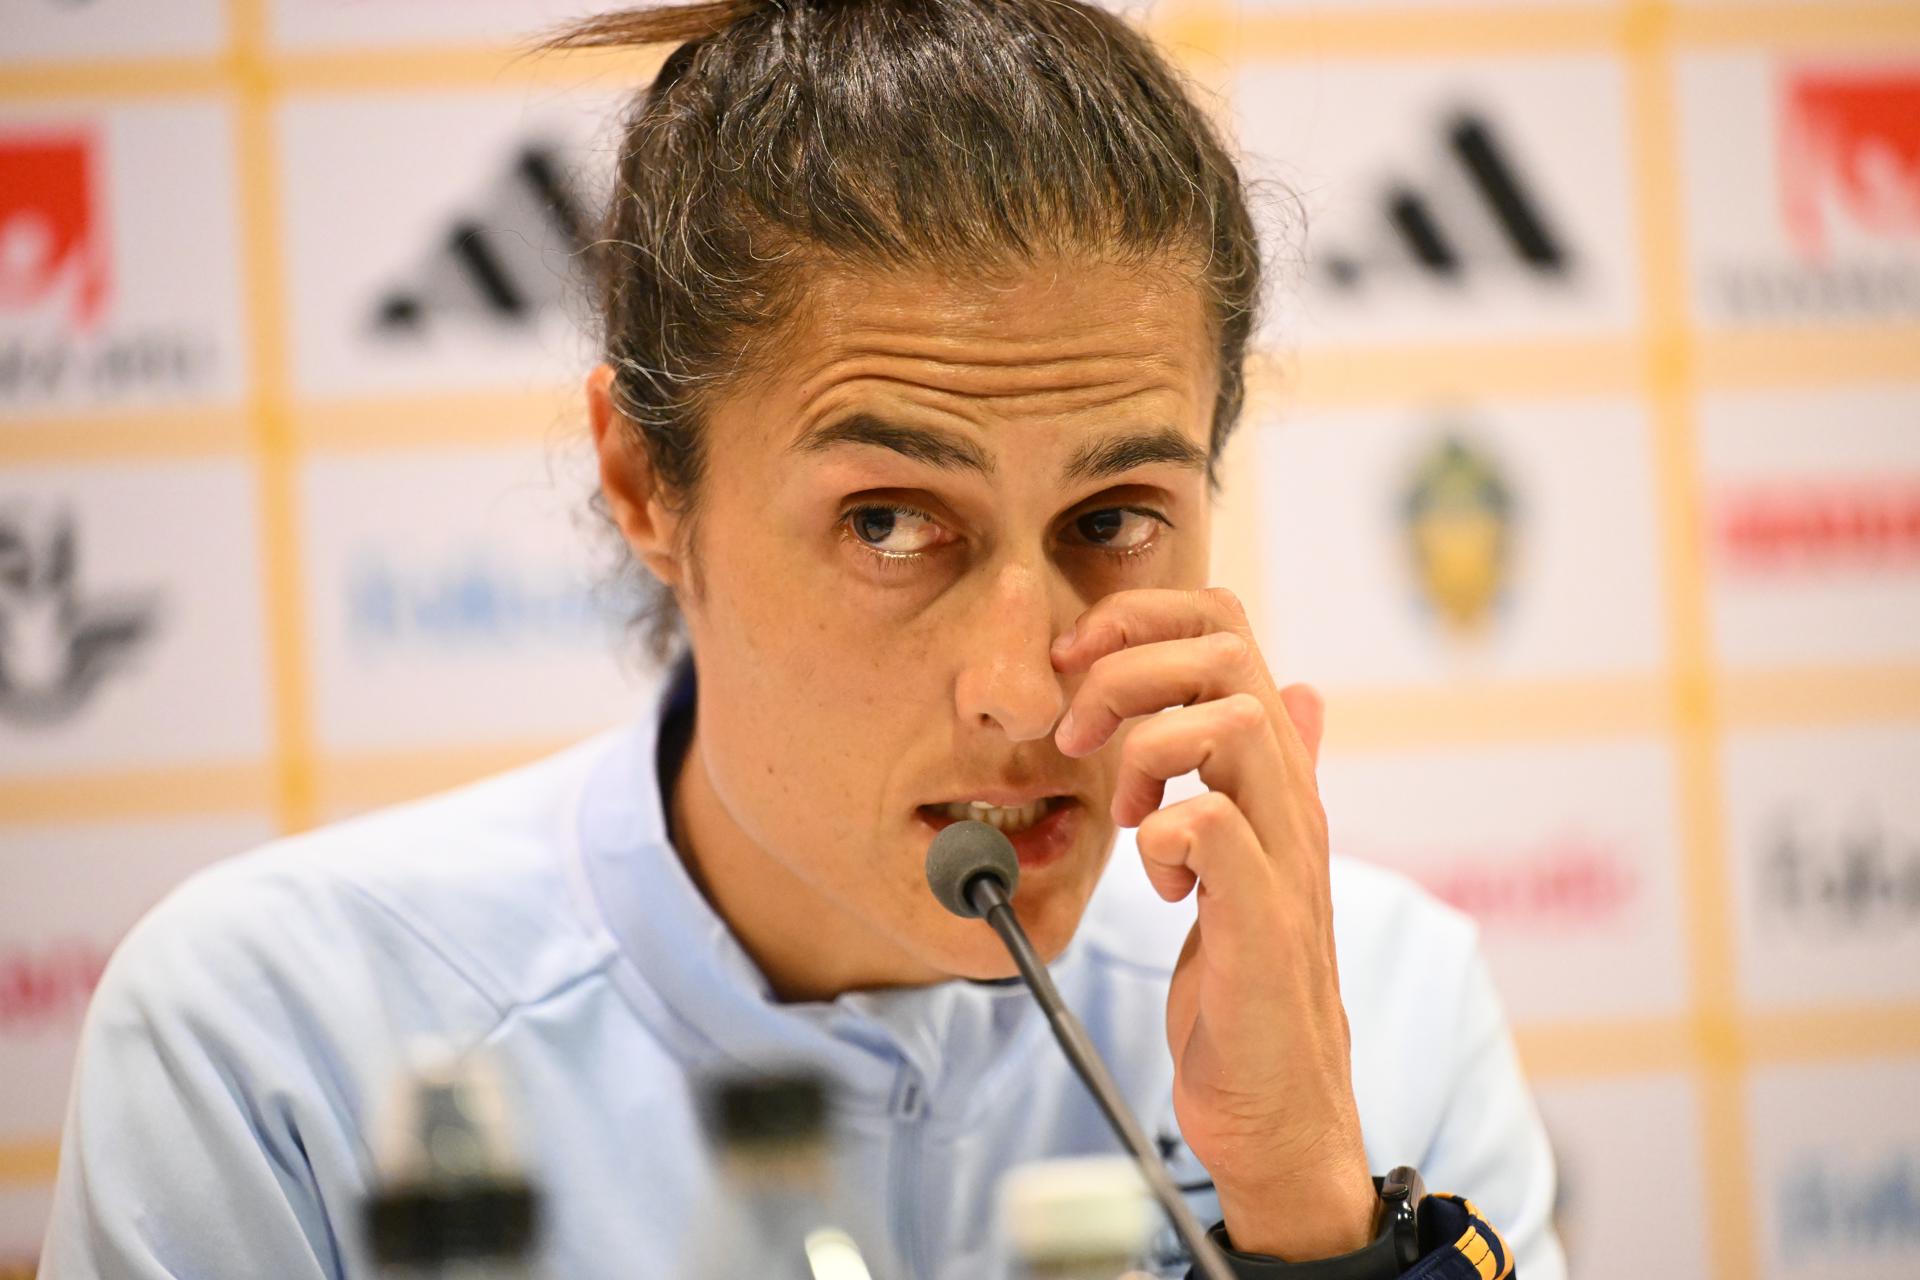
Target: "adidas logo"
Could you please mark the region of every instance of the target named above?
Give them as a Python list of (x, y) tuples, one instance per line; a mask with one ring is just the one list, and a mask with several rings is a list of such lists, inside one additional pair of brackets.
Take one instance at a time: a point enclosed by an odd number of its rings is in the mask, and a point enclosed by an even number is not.
[(1573, 260), (1565, 242), (1514, 163), (1491, 123), (1478, 113), (1462, 111), (1444, 123), (1442, 161), (1420, 184), (1397, 178), (1383, 187), (1379, 209), (1382, 218), (1368, 244), (1356, 249), (1335, 247), (1322, 253), (1318, 264), (1325, 284), (1338, 293), (1358, 293), (1378, 274), (1411, 273), (1442, 283), (1463, 283), (1479, 269), (1514, 270), (1544, 281), (1560, 282), (1572, 273)]
[(523, 327), (563, 302), (574, 289), (567, 274), (575, 255), (585, 246), (588, 226), (578, 193), (569, 181), (558, 148), (532, 143), (521, 150), (505, 173), (476, 201), (473, 211), (457, 218), (422, 260), (377, 305), (373, 326), (383, 334), (418, 334), (436, 318), (463, 317), (501, 326)]

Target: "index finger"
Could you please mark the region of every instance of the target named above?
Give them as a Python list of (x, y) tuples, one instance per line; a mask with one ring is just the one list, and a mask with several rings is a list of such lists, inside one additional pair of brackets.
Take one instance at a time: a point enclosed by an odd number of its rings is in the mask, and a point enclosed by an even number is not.
[(1219, 586), (1193, 590), (1142, 588), (1117, 592), (1100, 599), (1083, 612), (1072, 628), (1054, 641), (1051, 653), (1054, 666), (1063, 673), (1085, 670), (1100, 658), (1124, 648), (1176, 639), (1199, 637), (1217, 631), (1232, 631), (1250, 640), (1253, 634), (1243, 606), (1233, 592)]

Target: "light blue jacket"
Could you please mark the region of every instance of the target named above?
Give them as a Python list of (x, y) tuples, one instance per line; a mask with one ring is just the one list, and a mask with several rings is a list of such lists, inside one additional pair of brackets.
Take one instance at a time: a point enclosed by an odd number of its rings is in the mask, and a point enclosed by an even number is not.
[[(654, 764), (657, 720), (642, 722), (527, 768), (438, 797), (278, 842), (200, 873), (149, 914), (118, 949), (88, 1013), (62, 1151), (42, 1280), (313, 1280), (374, 1275), (356, 1224), (373, 1172), (369, 1130), (411, 1043), (423, 1035), (488, 1049), (516, 1114), (519, 1145), (546, 1198), (541, 1274), (561, 1280), (682, 1275), (714, 1183), (695, 1101), (707, 1073), (798, 1062), (821, 1066), (839, 1085), (842, 1173), (867, 1218), (853, 1224), (895, 1278), (981, 1280), (1007, 1270), (993, 1227), (997, 1176), (1023, 1160), (1118, 1149), (1021, 987), (963, 982), (781, 1005), (692, 883), (667, 840)], [(1469, 1195), (1507, 1239), (1525, 1280), (1562, 1280), (1565, 1266), (1550, 1227), (1553, 1163), (1469, 922), (1392, 874), (1336, 858), (1332, 880), (1340, 974), (1352, 1031), (1354, 1083), (1373, 1170), (1414, 1163), (1432, 1189)], [(1055, 974), (1150, 1132), (1174, 1138), (1164, 1014), (1168, 978), (1192, 912), (1153, 897), (1125, 831), (1102, 886)], [(1201, 1177), (1188, 1152), (1174, 1148), (1182, 1177)]]

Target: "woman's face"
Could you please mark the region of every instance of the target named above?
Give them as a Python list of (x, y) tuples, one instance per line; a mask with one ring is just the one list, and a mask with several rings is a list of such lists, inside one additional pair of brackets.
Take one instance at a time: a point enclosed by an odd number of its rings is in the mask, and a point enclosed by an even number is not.
[(699, 679), (696, 740), (686, 767), (703, 769), (714, 813), (690, 841), (734, 841), (767, 859), (759, 872), (737, 850), (708, 872), (752, 882), (711, 887), (716, 900), (843, 948), (872, 948), (856, 970), (868, 981), (1005, 975), (1011, 966), (984, 925), (950, 916), (927, 891), (923, 867), (929, 842), (959, 804), (980, 799), (1029, 812), (1002, 815), (1024, 862), (1015, 908), (1043, 954), (1058, 954), (1072, 935), (1112, 846), (1109, 802), (1123, 733), (1090, 758), (1066, 759), (1050, 737), (1076, 683), (1053, 670), (1049, 645), (1097, 598), (1126, 588), (1206, 585), (1210, 512), (1205, 468), (1217, 374), (1202, 294), (1172, 275), (1069, 260), (990, 280), (898, 272), (822, 279), (766, 368), (711, 409), (695, 537), (675, 569)]

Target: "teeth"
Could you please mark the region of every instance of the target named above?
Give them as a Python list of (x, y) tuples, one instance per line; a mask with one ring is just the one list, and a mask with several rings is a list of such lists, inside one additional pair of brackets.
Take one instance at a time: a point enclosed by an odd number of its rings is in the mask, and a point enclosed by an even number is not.
[(1048, 813), (1053, 806), (1051, 799), (1044, 799), (1021, 806), (1013, 807), (1001, 807), (977, 801), (949, 803), (938, 807), (941, 812), (956, 820), (973, 819), (986, 822), (1004, 832), (1015, 833), (1030, 827)]

